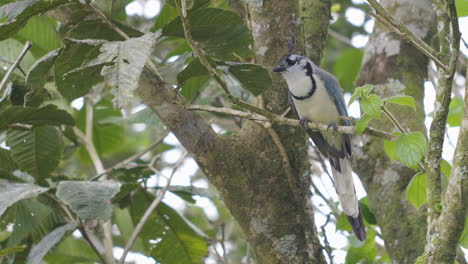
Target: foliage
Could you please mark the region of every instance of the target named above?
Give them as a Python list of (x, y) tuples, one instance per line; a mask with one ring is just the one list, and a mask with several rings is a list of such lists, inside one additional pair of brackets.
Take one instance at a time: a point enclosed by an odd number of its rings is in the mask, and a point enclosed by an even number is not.
[[(188, 45), (175, 0), (165, 1), (161, 11), (154, 19), (128, 17), (124, 9), (129, 0), (90, 1), (40, 0), (4, 0), (0, 5), (0, 80), (22, 51), (24, 42), (31, 41), (33, 45), (11, 77), (7, 87), (0, 87), (0, 217), (0, 263), (102, 263), (101, 253), (83, 233), (84, 229), (99, 240), (100, 225), (109, 220), (117, 227), (111, 235), (113, 245), (124, 248), (153, 200), (157, 198), (169, 171), (179, 169), (173, 164), (182, 147), (170, 137), (149, 149), (142, 151), (165, 134), (164, 124), (144, 105), (133, 94), (142, 76), (156, 70), (187, 102), (218, 106), (225, 104), (227, 98)], [(184, 263), (199, 263), (218, 256), (212, 251), (231, 244), (222, 257), (236, 264), (254, 257), (244, 236), (216, 194), (197, 170), (189, 178), (190, 186), (171, 186), (168, 192), (173, 198), (162, 201), (150, 215), (131, 250), (163, 264)], [(261, 65), (255, 64), (251, 29), (237, 13), (229, 9), (225, 0), (188, 0), (188, 20), (191, 35), (211, 65), (226, 82), (233, 94), (246, 101), (268, 92), (273, 83), (268, 70)], [(377, 88), (371, 84), (355, 88), (354, 81), (361, 68), (363, 51), (329, 39), (328, 55), (322, 66), (335, 75), (346, 92), (353, 92), (349, 105), (358, 100), (363, 116), (355, 123), (358, 133), (363, 133), (371, 122), (389, 118), (387, 105), (416, 110), (414, 98), (406, 95), (383, 98), (372, 92)], [(421, 171), (426, 145), (425, 135), (415, 131), (398, 131), (393, 140), (384, 140), (383, 148), (391, 160), (418, 171), (407, 187), (406, 199), (419, 210), (426, 202), (426, 175)], [(390, 263), (390, 258), (376, 238), (380, 229), (366, 197), (359, 201), (369, 233), (363, 244), (350, 237), (345, 263)], [(331, 26), (350, 38), (355, 31), (363, 33), (364, 29), (342, 20), (345, 10), (350, 7), (366, 9), (349, 1), (337, 1), (332, 10), (341, 17)], [(237, 119), (211, 114), (210, 116), (226, 135), (244, 124)], [(460, 126), (463, 109), (463, 99), (455, 97), (450, 106), (448, 124), (453, 127)], [(351, 228), (344, 214), (334, 205), (329, 208), (336, 219), (336, 231), (347, 236)], [(460, 16), (468, 15), (467, 0), (456, 0)], [(218, 216), (210, 218), (200, 207), (200, 200), (205, 201)], [(450, 177), (451, 165), (443, 160), (441, 169), (446, 178)], [(60, 13), (63, 6), (70, 16), (60, 21), (54, 12)], [(468, 227), (459, 243), (466, 248)], [(127, 162), (121, 162), (136, 153), (142, 154)], [(174, 200), (184, 205), (173, 208)]]

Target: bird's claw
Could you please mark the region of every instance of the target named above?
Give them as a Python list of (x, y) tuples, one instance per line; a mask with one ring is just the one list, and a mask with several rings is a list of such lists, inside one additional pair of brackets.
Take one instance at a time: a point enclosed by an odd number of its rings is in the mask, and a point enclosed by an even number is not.
[(327, 130), (330, 130), (328, 129), (333, 128), (333, 132), (336, 133), (338, 131), (338, 127), (337, 123), (333, 122), (331, 123), (327, 126)]
[(300, 124), (303, 129), (307, 129), (308, 127), (308, 120), (305, 118), (301, 118), (300, 120)]

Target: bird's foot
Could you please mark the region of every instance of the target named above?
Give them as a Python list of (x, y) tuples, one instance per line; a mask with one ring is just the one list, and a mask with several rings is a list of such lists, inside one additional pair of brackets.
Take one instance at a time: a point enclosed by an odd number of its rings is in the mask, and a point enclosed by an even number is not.
[(310, 121), (305, 118), (300, 118), (300, 124), (303, 129), (308, 129), (308, 123)]
[(330, 130), (330, 128), (333, 128), (333, 132), (336, 133), (338, 130), (338, 126), (336, 122), (334, 122), (330, 123), (327, 127), (327, 130)]

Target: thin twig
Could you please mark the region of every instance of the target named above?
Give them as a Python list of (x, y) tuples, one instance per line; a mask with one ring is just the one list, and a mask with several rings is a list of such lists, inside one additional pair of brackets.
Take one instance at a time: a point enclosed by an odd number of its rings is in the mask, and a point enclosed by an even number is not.
[[(116, 32), (126, 40), (130, 39), (130, 38), (125, 32), (115, 25), (114, 24), (104, 13), (90, 3), (87, 3), (83, 5), (85, 5), (89, 7), (91, 9), (104, 20), (105, 23), (107, 24)], [(160, 74), (159, 72), (153, 63), (150, 59), (148, 59), (145, 64), (150, 71), (158, 80), (158, 81), (162, 81), (163, 79)]]
[(376, 14), (372, 13), (370, 15), (374, 17), (388, 26), (390, 30), (399, 35), (406, 41), (411, 43), (419, 50), (428, 57), (433, 60), (436, 64), (445, 69), (447, 68), (447, 64), (446, 66), (437, 55), (438, 53), (429, 45), (421, 39), (415, 35), (403, 24), (397, 20), (376, 0), (367, 0), (371, 6), (376, 10)]
[[(266, 122), (282, 125), (286, 125), (300, 127), (300, 122), (299, 120), (287, 118), (273, 113), (270, 113), (272, 117), (271, 119), (259, 114), (241, 111), (228, 108), (223, 108), (201, 105), (187, 105), (185, 109), (192, 110), (205, 111), (218, 113), (245, 118), (246, 119), (258, 122), (262, 124)], [(379, 137), (385, 139), (390, 140), (394, 139), (396, 136), (390, 133), (376, 129), (371, 127), (367, 127), (363, 134)], [(351, 126), (338, 126), (336, 131), (341, 133), (348, 134), (352, 134), (356, 133), (355, 127)], [(328, 125), (309, 122), (308, 125), (309, 128), (324, 131), (329, 131)]]
[(0, 94), (3, 94), (3, 90), (12, 74), (28, 51), (31, 47), (33, 42), (27, 41), (26, 42), (23, 49), (16, 60), (11, 66), (5, 75), (0, 83)]
[(385, 103), (382, 107), (382, 110), (386, 117), (390, 119), (391, 122), (399, 129), (401, 133), (408, 133), (412, 132), (408, 130), (403, 127), (393, 115), (385, 106)]
[(140, 152), (133, 155), (124, 160), (109, 168), (105, 170), (105, 171), (90, 178), (89, 181), (94, 181), (102, 176), (111, 172), (112, 170), (123, 167), (129, 163), (134, 161), (144, 155), (151, 150), (156, 147), (163, 142), (163, 141), (169, 133), (169, 131), (166, 131), (163, 136), (146, 148)]
[(321, 228), (324, 238), (324, 249), (329, 257), (330, 263), (333, 263), (333, 258), (332, 249), (330, 245), (326, 234), (325, 227), (329, 222), (330, 221), (331, 213), (327, 214), (326, 222), (321, 226)]
[(94, 243), (90, 238), (82, 222), (80, 221), (78, 230), (79, 230), (83, 237), (88, 243), (99, 258), (100, 259), (102, 263), (107, 263), (106, 261), (99, 251), (97, 247)]
[[(0, 57), (0, 61), (2, 61), (9, 64), (13, 64), (15, 62), (10, 62), (10, 61), (2, 57)], [(20, 65), (17, 65), (17, 67), (21, 72), (25, 77), (27, 75), (25, 71), (24, 71)]]
[[(129, 240), (126, 245), (123, 253), (118, 263), (123, 264), (128, 253), (134, 244), (143, 227), (148, 220), (150, 216), (159, 204), (163, 198), (169, 187), (172, 179), (175, 173), (180, 166), (184, 161), (187, 154), (184, 154), (180, 160), (174, 165), (173, 170), (170, 175), (165, 186), (158, 194), (150, 205), (147, 209), (137, 225), (134, 230)], [(153, 164), (150, 164), (150, 168), (157, 172), (154, 168)]]

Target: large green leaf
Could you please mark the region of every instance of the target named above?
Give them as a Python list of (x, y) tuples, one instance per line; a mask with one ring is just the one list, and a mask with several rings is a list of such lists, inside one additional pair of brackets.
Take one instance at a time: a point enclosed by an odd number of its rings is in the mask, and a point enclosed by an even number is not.
[(51, 69), (61, 49), (57, 49), (52, 51), (45, 55), (34, 63), (29, 70), (26, 77), (26, 82), (29, 86), (35, 90), (42, 88), (44, 84), (49, 76), (50, 69)]
[(9, 125), (16, 124), (43, 125), (74, 125), (75, 123), (73, 117), (67, 112), (63, 110), (58, 109), (56, 105), (47, 105), (40, 108), (29, 107), (13, 106), (1, 112), (0, 113), (0, 130), (8, 128)]
[(49, 250), (50, 250), (62, 239), (66, 232), (70, 231), (76, 228), (76, 224), (67, 224), (57, 228), (50, 233), (46, 236), (36, 245), (30, 251), (25, 264), (39, 264), (43, 263), (42, 260)]
[(167, 3), (166, 3), (159, 14), (156, 18), (156, 21), (154, 25), (151, 29), (152, 32), (155, 32), (157, 30), (162, 28), (167, 24), (178, 16), (178, 12), (177, 9)]
[(77, 239), (70, 235), (64, 239), (53, 249), (43, 258), (49, 264), (79, 263), (85, 264), (97, 263), (101, 263), (99, 258), (88, 243), (83, 239)]
[(140, 75), (146, 62), (149, 58), (160, 33), (150, 33), (138, 38), (132, 38), (126, 41), (112, 42), (105, 43), (101, 46), (98, 58), (90, 63), (90, 67), (95, 64), (113, 63), (110, 65), (104, 66), (101, 73), (105, 78), (107, 82), (112, 88), (115, 97), (114, 100), (114, 104), (117, 108), (121, 108), (126, 105), (128, 101), (133, 95), (133, 91), (137, 87)]
[(71, 100), (75, 99), (84, 95), (90, 90), (92, 86), (104, 80), (100, 74), (101, 69), (105, 65), (99, 64), (90, 67), (84, 67), (88, 62), (96, 58), (99, 54), (99, 47), (106, 41), (88, 41), (69, 39), (64, 40), (65, 44), (55, 62), (55, 79), (58, 90), (66, 99)]
[(13, 159), (11, 158), (10, 151), (2, 148), (0, 146), (0, 169), (2, 169), (8, 172), (12, 172), (17, 169), (17, 166)]
[(68, 0), (21, 0), (4, 5), (0, 7), (0, 18), (6, 18), (8, 22), (0, 23), (0, 40), (6, 39), (12, 36), (25, 25), (30, 18), (38, 14), (43, 13), (60, 5), (68, 3)]
[(378, 253), (378, 248), (375, 241), (376, 232), (372, 229), (368, 229), (367, 236), (366, 240), (362, 246), (358, 247), (351, 246), (348, 250), (346, 255), (345, 264), (371, 263), (375, 263), (375, 259)]
[(392, 162), (398, 159), (398, 158), (395, 153), (395, 142), (391, 141), (384, 140), (384, 149), (387, 155), (390, 159), (391, 163)]
[(458, 17), (468, 16), (468, 0), (457, 0), (455, 1), (457, 12)]
[[(194, 40), (199, 42), (199, 46), (212, 55), (220, 57), (231, 57), (231, 53), (236, 53), (242, 56), (250, 54), (248, 46), (251, 42), (251, 38), (249, 30), (244, 24), (240, 16), (233, 12), (225, 10), (213, 8), (201, 8), (193, 12), (189, 13), (188, 18), (191, 34)], [(178, 17), (163, 27), (163, 34), (167, 36), (172, 36), (185, 38), (180, 17)]]
[(408, 106), (416, 110), (416, 107), (415, 102), (413, 97), (409, 96), (392, 96), (394, 97), (385, 98), (383, 101), (386, 103), (390, 103)]
[(82, 218), (87, 220), (96, 219), (103, 221), (107, 221), (112, 215), (113, 206), (111, 203), (111, 199), (118, 193), (120, 188), (118, 183), (114, 181), (91, 182), (85, 181), (61, 181), (58, 186), (56, 195), (72, 209), (77, 214)]
[(0, 199), (0, 217), (8, 207), (21, 200), (37, 196), (42, 193), (47, 191), (48, 188), (41, 187), (37, 185), (26, 183), (12, 183), (5, 181), (0, 181), (0, 192), (2, 195), (2, 199)]
[(338, 80), (341, 86), (345, 91), (350, 92), (354, 87), (354, 82), (360, 69), (363, 53), (363, 51), (358, 49), (353, 48), (349, 48), (342, 51), (337, 60), (335, 64), (333, 73)]
[(425, 173), (416, 173), (411, 180), (406, 189), (406, 198), (412, 205), (418, 209), (423, 205), (425, 204), (427, 200), (426, 189), (426, 179), (427, 177)]
[(381, 117), (381, 105), (382, 105), (380, 97), (374, 94), (372, 94), (368, 96), (363, 98), (360, 102), (361, 108), (363, 112), (373, 118), (380, 119)]
[[(165, 264), (197, 264), (201, 262), (208, 252), (207, 249), (208, 244), (198, 231), (194, 230), (194, 226), (190, 224), (176, 211), (163, 203), (160, 203), (143, 228), (140, 236), (151, 248), (151, 255), (158, 263)], [(131, 211), (132, 217), (134, 222), (138, 222), (151, 202), (154, 196), (148, 193), (139, 192), (134, 195), (134, 200), (132, 204)]]
[(43, 16), (33, 16), (28, 22), (25, 27), (18, 32), (12, 37), (22, 43), (24, 43), (27, 41), (31, 41), (33, 44), (30, 50), (35, 57), (38, 58), (43, 56), (52, 50), (57, 49), (60, 45), (60, 38), (58, 33), (56, 30), (57, 26), (57, 22), (49, 17)]
[(11, 149), (11, 156), (22, 170), (29, 172), (37, 176), (46, 177), (57, 167), (63, 152), (63, 141), (61, 132), (56, 126), (43, 125), (45, 126), (36, 126), (29, 130), (9, 129), (6, 143)]
[(426, 140), (423, 134), (419, 132), (411, 132), (413, 133), (403, 134), (398, 137), (395, 142), (395, 155), (402, 163), (411, 168), (416, 168), (423, 157), (425, 152), (426, 146)]

